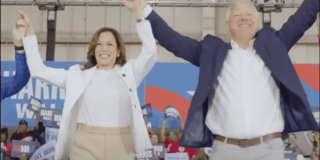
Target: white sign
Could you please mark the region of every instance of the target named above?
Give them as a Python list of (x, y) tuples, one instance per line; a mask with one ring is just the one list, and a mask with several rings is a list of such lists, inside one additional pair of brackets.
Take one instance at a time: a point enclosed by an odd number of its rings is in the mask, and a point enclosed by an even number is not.
[(50, 141), (52, 142), (46, 143), (46, 144), (42, 146), (38, 149), (36, 151), (33, 155), (34, 156), (32, 156), (34, 160), (41, 160), (51, 157), (55, 154), (55, 150), (56, 142), (54, 141)]
[(189, 158), (187, 154), (183, 153), (166, 153), (165, 156), (165, 158), (163, 159), (168, 160), (189, 160)]
[(179, 117), (180, 115), (177, 109), (173, 106), (167, 106), (165, 109), (165, 115), (164, 113), (165, 118), (172, 117), (173, 117), (178, 120), (179, 120)]
[(150, 149), (136, 153), (135, 158), (134, 160), (153, 160), (154, 158), (154, 149), (152, 149), (154, 148)]
[(46, 127), (45, 136), (46, 143), (53, 141), (56, 142), (57, 140), (58, 135), (59, 133), (59, 129)]

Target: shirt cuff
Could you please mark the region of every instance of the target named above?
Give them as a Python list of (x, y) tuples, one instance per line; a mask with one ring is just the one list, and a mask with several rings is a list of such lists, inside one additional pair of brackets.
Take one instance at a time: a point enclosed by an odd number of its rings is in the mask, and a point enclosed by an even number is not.
[(149, 15), (152, 11), (153, 10), (151, 6), (150, 5), (146, 5), (148, 6), (144, 8), (142, 12), (142, 13), (145, 18), (149, 16)]
[(24, 54), (26, 52), (23, 50), (16, 50), (15, 49), (16, 53)]

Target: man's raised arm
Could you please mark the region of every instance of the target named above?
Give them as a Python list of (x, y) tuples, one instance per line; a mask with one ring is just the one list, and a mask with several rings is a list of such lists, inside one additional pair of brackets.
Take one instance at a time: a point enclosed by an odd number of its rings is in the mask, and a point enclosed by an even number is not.
[(294, 15), (291, 16), (288, 20), (277, 33), (277, 34), (285, 45), (287, 46), (287, 51), (289, 51), (296, 42), (303, 36), (304, 32), (308, 30), (314, 23), (316, 21), (317, 15), (319, 12), (319, 0), (304, 0), (302, 4), (299, 8)]
[[(128, 8), (135, 7), (139, 7), (140, 9), (141, 10), (132, 8), (132, 10), (136, 10), (137, 12), (142, 10), (142, 16), (149, 20), (151, 24), (152, 28), (152, 31), (155, 38), (161, 45), (169, 51), (173, 53), (178, 57), (182, 58), (188, 61), (197, 66), (199, 66), (200, 57), (201, 49), (200, 44), (198, 41), (182, 35), (175, 31), (170, 27), (168, 25), (152, 8), (151, 6), (147, 4), (145, 0), (124, 0), (126, 5)], [(130, 3), (136, 3), (134, 2), (139, 1), (140, 5), (136, 6), (130, 5)]]

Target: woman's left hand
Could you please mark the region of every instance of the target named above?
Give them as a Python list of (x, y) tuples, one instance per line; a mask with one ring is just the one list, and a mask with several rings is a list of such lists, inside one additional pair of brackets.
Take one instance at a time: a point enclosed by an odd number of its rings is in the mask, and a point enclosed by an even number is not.
[(13, 39), (13, 42), (15, 46), (19, 47), (23, 46), (22, 41), (22, 37), (24, 37), (26, 33), (26, 29), (27, 27), (25, 22), (20, 14), (18, 14), (17, 21), (16, 19), (15, 25), (13, 29), (12, 35)]

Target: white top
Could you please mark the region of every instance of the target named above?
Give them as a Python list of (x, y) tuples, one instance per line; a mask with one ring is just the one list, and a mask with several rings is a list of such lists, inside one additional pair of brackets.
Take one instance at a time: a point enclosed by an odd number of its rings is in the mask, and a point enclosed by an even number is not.
[(280, 106), (280, 97), (279, 90), (271, 74), (270, 70), (266, 67), (264, 63), (253, 47), (254, 39), (250, 43), (250, 47), (245, 50), (239, 47), (237, 43), (231, 40), (232, 49), (229, 50), (226, 58), (223, 64), (221, 72), (218, 77), (218, 81), (216, 87), (216, 92), (210, 104), (206, 119), (206, 124), (211, 131), (215, 134), (231, 138), (242, 139), (249, 139), (259, 137), (271, 133), (278, 132), (282, 132), (284, 128), (284, 122)]
[[(214, 86), (216, 90), (215, 94), (210, 103), (205, 123), (212, 133), (231, 138), (242, 139), (247, 139), (259, 137), (274, 132), (282, 132), (284, 128), (284, 121), (280, 107), (280, 95), (279, 90), (272, 76), (270, 71), (266, 66), (253, 47), (254, 40), (250, 42), (250, 47), (245, 50), (239, 47), (237, 43), (231, 40), (232, 49), (229, 50), (221, 71), (218, 77), (217, 85)], [(146, 17), (152, 12), (152, 7), (149, 5), (143, 9), (143, 16)]]
[[(82, 102), (84, 92), (88, 86), (97, 68), (95, 67), (82, 71), (79, 64), (71, 66), (68, 70), (61, 68), (54, 68), (45, 66), (39, 52), (39, 48), (36, 36), (23, 37), (23, 42), (26, 53), (28, 66), (31, 76), (56, 86), (67, 90), (63, 110), (63, 114), (62, 116), (58, 139), (56, 144), (55, 157), (56, 160), (67, 160), (71, 152), (73, 142), (73, 138), (76, 133), (78, 127), (76, 124)], [(137, 33), (142, 43), (140, 54), (134, 59), (129, 59), (125, 65), (121, 67), (116, 65), (115, 70), (120, 77), (122, 78), (129, 89), (131, 88), (130, 97), (132, 113), (129, 111), (133, 118), (131, 119), (130, 126), (134, 143), (133, 142), (136, 153), (152, 148), (152, 146), (146, 127), (144, 123), (138, 96), (137, 88), (145, 77), (150, 71), (158, 59), (156, 43), (152, 31), (149, 20), (145, 20), (136, 24)]]
[(94, 74), (88, 86), (84, 92), (81, 106), (80, 111), (78, 115), (77, 122), (86, 124), (94, 126), (107, 127), (124, 127), (130, 125), (130, 120), (132, 120), (130, 95), (129, 90), (122, 78), (118, 75), (114, 68), (106, 71), (97, 69)]

